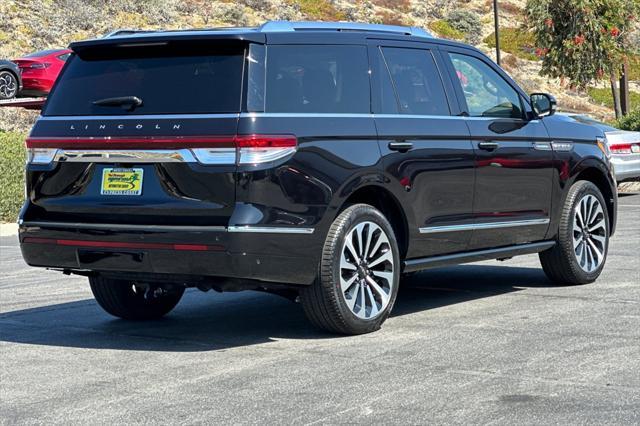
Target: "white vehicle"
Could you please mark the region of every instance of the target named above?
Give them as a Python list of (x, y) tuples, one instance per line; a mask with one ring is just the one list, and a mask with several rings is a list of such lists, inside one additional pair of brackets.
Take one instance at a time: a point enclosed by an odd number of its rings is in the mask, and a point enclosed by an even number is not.
[(604, 131), (606, 136), (608, 145), (611, 152), (611, 162), (614, 167), (615, 176), (618, 183), (633, 180), (640, 180), (640, 132), (634, 131), (623, 131), (587, 116), (574, 114), (558, 113), (571, 120), (597, 127)]

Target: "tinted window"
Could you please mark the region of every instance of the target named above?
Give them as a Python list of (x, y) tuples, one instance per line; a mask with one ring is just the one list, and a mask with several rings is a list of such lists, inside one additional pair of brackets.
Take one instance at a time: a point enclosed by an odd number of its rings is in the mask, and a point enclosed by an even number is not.
[(395, 48), (382, 48), (397, 94), (401, 113), (408, 114), (433, 115), (449, 115), (450, 113), (443, 85), (434, 59), (429, 50)]
[(457, 75), (457, 80), (460, 84), (466, 101), (470, 116), (508, 118), (522, 118), (523, 114), (521, 101), (518, 92), (511, 86), (494, 70), (484, 62), (474, 57), (452, 53), (450, 56)]
[(70, 54), (71, 53), (64, 53), (66, 54), (58, 55), (60, 56), (56, 57), (62, 61), (66, 61), (69, 58)]
[(284, 45), (282, 46), (268, 46), (267, 51), (266, 112), (337, 113), (370, 113), (370, 103), (367, 53), (365, 46)]
[(44, 50), (36, 52), (34, 52), (23, 57), (28, 58), (43, 57), (61, 51), (58, 49), (52, 49), (48, 50)]
[[(162, 47), (122, 47), (103, 52), (88, 52), (71, 57), (66, 68), (49, 98), (44, 115), (108, 115), (133, 114), (206, 113), (240, 112), (243, 65), (243, 48), (224, 49), (208, 46)], [(119, 106), (97, 106), (92, 102), (102, 99), (135, 96), (143, 100), (143, 104), (131, 111)]]
[(374, 91), (372, 102), (374, 113), (389, 114), (396, 114), (399, 112), (397, 96), (396, 96), (386, 63), (382, 54), (378, 49), (374, 65), (373, 75), (372, 81), (374, 85)]

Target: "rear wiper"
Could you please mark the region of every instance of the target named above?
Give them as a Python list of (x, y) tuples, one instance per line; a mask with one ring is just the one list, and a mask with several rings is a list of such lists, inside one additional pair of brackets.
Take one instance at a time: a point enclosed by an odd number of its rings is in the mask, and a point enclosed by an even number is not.
[(120, 106), (124, 109), (128, 111), (132, 111), (143, 104), (143, 100), (138, 97), (134, 96), (125, 96), (121, 97), (116, 97), (100, 99), (93, 102), (93, 105), (102, 106)]

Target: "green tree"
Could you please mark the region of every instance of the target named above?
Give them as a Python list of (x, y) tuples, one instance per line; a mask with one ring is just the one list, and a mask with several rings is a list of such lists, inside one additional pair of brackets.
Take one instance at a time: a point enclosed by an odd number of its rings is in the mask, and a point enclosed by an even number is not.
[(583, 88), (595, 80), (600, 80), (608, 76), (611, 84), (615, 107), (616, 117), (620, 117), (620, 98), (617, 84), (623, 66), (631, 49), (629, 35), (637, 18), (640, 7), (640, 0), (528, 0), (526, 10), (529, 25), (533, 28), (538, 48), (536, 52), (543, 59), (542, 74), (569, 80), (572, 85)]

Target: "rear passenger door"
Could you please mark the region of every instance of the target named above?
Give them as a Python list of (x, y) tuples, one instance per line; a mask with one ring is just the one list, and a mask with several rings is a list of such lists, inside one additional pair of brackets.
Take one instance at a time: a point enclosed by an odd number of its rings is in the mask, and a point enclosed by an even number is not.
[(372, 104), (386, 176), (391, 180), (391, 187), (407, 212), (410, 241), (407, 259), (463, 251), (467, 248), (471, 232), (459, 232), (473, 221), (472, 212), (474, 180), (474, 154), (467, 127), (462, 117), (456, 117), (452, 83), (442, 68), (437, 47), (423, 43), (396, 43), (389, 41), (380, 42), (371, 40), (368, 54), (372, 65)]
[(458, 95), (471, 135), (476, 155), (476, 180), (473, 212), (475, 217), (475, 225), (469, 249), (489, 248), (543, 240), (548, 227), (551, 202), (552, 174), (552, 152), (547, 130), (540, 120), (532, 118), (523, 95), (503, 73), (485, 57), (471, 50), (451, 48), (442, 48), (443, 58), (447, 61)]

